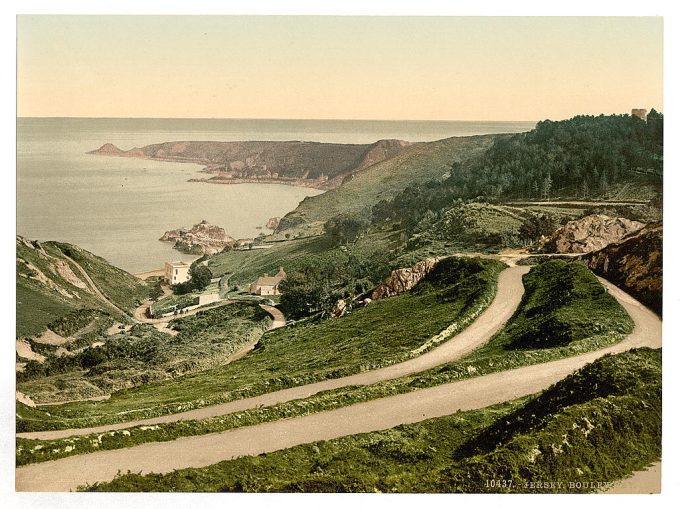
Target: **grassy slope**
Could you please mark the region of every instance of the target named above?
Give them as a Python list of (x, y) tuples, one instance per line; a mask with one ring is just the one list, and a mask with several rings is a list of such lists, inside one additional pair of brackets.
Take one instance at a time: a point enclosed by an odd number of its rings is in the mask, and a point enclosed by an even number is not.
[(367, 308), (357, 310), (342, 318), (315, 323), (306, 323), (270, 332), (256, 351), (235, 363), (161, 383), (154, 383), (135, 389), (120, 391), (107, 401), (94, 404), (87, 402), (70, 404), (49, 409), (52, 417), (43, 422), (20, 421), (23, 429), (80, 426), (131, 419), (181, 411), (191, 408), (355, 373), (365, 369), (396, 363), (409, 357), (411, 352), (455, 321), (466, 323), (490, 302), (495, 292), (496, 278), (503, 266), (499, 262), (473, 259), (453, 259), (443, 262), (430, 280), (424, 280), (411, 293), (375, 302)]
[(34, 270), (28, 268), (25, 263), (17, 261), (17, 336), (29, 336), (39, 334), (52, 322), (77, 309), (96, 309), (110, 314), (119, 315), (115, 311), (90, 292), (74, 285), (59, 274), (55, 267), (58, 262), (64, 262), (79, 279), (84, 279), (76, 267), (64, 257), (62, 249), (74, 255), (77, 262), (81, 264), (102, 292), (111, 300), (124, 309), (131, 309), (137, 300), (145, 298), (149, 292), (146, 285), (129, 274), (112, 266), (102, 259), (75, 246), (50, 242), (42, 243), (42, 251), (17, 239), (17, 259), (24, 260), (36, 268), (55, 285), (72, 296), (67, 296), (55, 289), (32, 278)]
[(53, 244), (65, 254), (77, 262), (88, 274), (102, 293), (117, 306), (131, 313), (139, 305), (141, 301), (148, 297), (149, 290), (147, 286), (138, 279), (125, 271), (110, 264), (104, 259), (74, 245), (54, 242), (48, 244)]
[[(538, 491), (570, 492), (567, 482), (577, 480), (581, 482), (614, 481), (660, 457), (661, 407), (661, 352), (643, 349), (601, 359), (559, 382), (539, 396), (381, 431), (299, 446), (256, 457), (245, 457), (199, 469), (185, 469), (162, 475), (125, 475), (92, 488), (99, 491), (242, 491), (373, 492), (537, 492), (527, 484), (536, 480), (563, 482), (563, 486)], [(509, 487), (486, 486), (490, 479), (512, 481)]]
[(489, 147), (495, 135), (480, 136), (450, 138), (411, 147), (392, 159), (371, 166), (370, 171), (359, 172), (352, 181), (347, 182), (340, 187), (314, 197), (308, 197), (292, 212), (285, 216), (282, 221), (284, 226), (298, 222), (309, 223), (317, 228), (322, 222), (343, 212), (369, 212), (373, 205), (383, 199), (391, 198), (407, 187), (443, 177), (450, 169), (452, 163), (473, 157)]

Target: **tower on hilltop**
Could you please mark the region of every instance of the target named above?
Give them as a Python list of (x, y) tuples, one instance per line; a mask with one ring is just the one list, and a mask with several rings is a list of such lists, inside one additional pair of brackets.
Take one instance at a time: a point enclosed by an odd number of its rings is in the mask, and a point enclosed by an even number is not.
[(632, 109), (631, 115), (639, 118), (644, 121), (646, 121), (647, 114), (647, 110), (645, 109)]

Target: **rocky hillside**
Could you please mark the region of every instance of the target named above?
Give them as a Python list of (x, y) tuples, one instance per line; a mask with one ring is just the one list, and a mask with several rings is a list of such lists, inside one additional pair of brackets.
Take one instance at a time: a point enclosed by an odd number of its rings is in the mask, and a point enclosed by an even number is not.
[(640, 230), (645, 224), (636, 221), (632, 221), (624, 218), (595, 214), (568, 222), (551, 236), (543, 241), (538, 252), (564, 254), (587, 253), (602, 249), (612, 243), (618, 242), (630, 233)]
[(206, 220), (204, 220), (190, 228), (182, 228), (174, 230), (166, 231), (159, 240), (164, 241), (171, 241), (175, 243), (174, 248), (182, 252), (190, 254), (214, 254), (222, 251), (225, 247), (234, 245), (236, 241), (234, 238), (226, 234), (225, 230), (221, 227), (209, 224)]
[(206, 171), (215, 175), (214, 182), (225, 183), (233, 179), (289, 181), (299, 181), (300, 185), (329, 189), (339, 186), (343, 180), (372, 165), (398, 155), (412, 143), (400, 140), (381, 140), (372, 144), (340, 144), (293, 141), (204, 142), (194, 141), (167, 142), (123, 151), (110, 143), (88, 153), (98, 155), (142, 158), (169, 161), (198, 163), (206, 166)]
[(31, 241), (20, 236), (16, 237), (17, 336), (27, 336), (39, 334), (51, 323), (77, 309), (91, 309), (100, 310), (122, 318), (122, 310), (129, 311), (141, 300), (147, 296), (148, 290), (145, 284), (130, 274), (109, 264), (104, 260), (76, 246), (64, 243)]
[(662, 311), (663, 239), (663, 230), (662, 223), (652, 223), (631, 234), (618, 243), (611, 244), (603, 249), (583, 256), (590, 268), (596, 273), (607, 279), (623, 289), (661, 315)]

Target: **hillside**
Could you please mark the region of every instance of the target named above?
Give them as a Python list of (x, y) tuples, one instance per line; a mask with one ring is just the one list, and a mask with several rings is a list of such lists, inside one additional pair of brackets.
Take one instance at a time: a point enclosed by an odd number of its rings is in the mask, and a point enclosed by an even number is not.
[(412, 231), (421, 220), (431, 214), (439, 214), (460, 202), (483, 199), (497, 203), (520, 200), (568, 201), (586, 203), (626, 200), (628, 204), (646, 205), (660, 210), (663, 174), (663, 115), (653, 112), (646, 122), (628, 115), (594, 116), (578, 116), (568, 120), (539, 122), (531, 132), (496, 137), (488, 150), (461, 163), (451, 159), (448, 177), (412, 183), (397, 194), (377, 204), (373, 211), (373, 221), (397, 221), (406, 229)]
[(325, 189), (333, 188), (340, 185), (344, 179), (374, 164), (395, 157), (413, 144), (399, 140), (381, 140), (371, 144), (342, 144), (294, 141), (255, 141), (233, 142), (195, 141), (178, 141), (150, 145), (125, 151), (109, 143), (89, 153), (96, 155), (141, 158), (168, 161), (198, 163), (206, 166), (205, 171), (215, 175), (205, 181), (216, 183), (227, 183), (235, 181), (253, 180), (277, 181)]
[(124, 318), (123, 311), (130, 311), (143, 299), (148, 296), (147, 286), (135, 277), (120, 269), (113, 267), (103, 259), (76, 246), (64, 243), (31, 241), (18, 235), (16, 239), (17, 302), (16, 306), (17, 318), (17, 336), (27, 336), (39, 334), (51, 323), (76, 310), (83, 309), (99, 310), (120, 318)]
[(450, 175), (452, 162), (469, 160), (487, 150), (499, 135), (483, 135), (485, 136), (457, 137), (419, 144), (411, 147), (392, 158), (373, 165), (370, 170), (356, 174), (339, 187), (317, 196), (305, 198), (296, 209), (282, 218), (277, 231), (281, 232), (299, 228), (308, 229), (318, 232), (321, 224), (328, 219), (342, 213), (350, 213), (363, 214), (370, 219), (372, 207), (382, 200), (389, 200), (407, 188), (433, 180), (444, 180)]

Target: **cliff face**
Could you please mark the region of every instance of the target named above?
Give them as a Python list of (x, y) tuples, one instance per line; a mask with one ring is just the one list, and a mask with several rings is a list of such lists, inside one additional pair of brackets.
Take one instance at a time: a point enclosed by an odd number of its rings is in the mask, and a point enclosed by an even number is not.
[(398, 295), (407, 292), (430, 273), (440, 259), (436, 258), (429, 258), (418, 263), (412, 267), (393, 270), (388, 278), (372, 292), (371, 299), (376, 300)]
[(587, 253), (601, 249), (612, 243), (618, 242), (630, 233), (640, 230), (645, 224), (623, 218), (616, 218), (596, 214), (570, 221), (542, 243), (539, 252), (564, 254), (571, 253)]
[(652, 223), (629, 235), (620, 242), (611, 244), (603, 249), (583, 256), (583, 258), (594, 272), (602, 276), (626, 291), (658, 313), (662, 315), (663, 235), (662, 223)]
[(186, 253), (193, 254), (213, 254), (222, 251), (225, 247), (230, 246), (235, 244), (235, 239), (228, 235), (223, 228), (208, 223), (204, 219), (202, 222), (193, 226), (189, 229), (183, 228), (174, 230), (166, 231), (159, 240), (164, 241), (175, 241), (174, 248)]
[(170, 161), (204, 164), (207, 172), (214, 174), (214, 182), (221, 183), (239, 179), (260, 180), (299, 181), (304, 184), (326, 189), (340, 185), (345, 177), (398, 154), (412, 143), (399, 140), (381, 140), (372, 144), (338, 144), (294, 141), (278, 142), (271, 141), (259, 142), (207, 142), (185, 141), (156, 144), (124, 151), (109, 143), (88, 153), (98, 155), (143, 158)]

